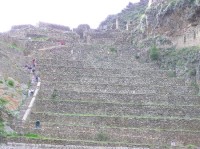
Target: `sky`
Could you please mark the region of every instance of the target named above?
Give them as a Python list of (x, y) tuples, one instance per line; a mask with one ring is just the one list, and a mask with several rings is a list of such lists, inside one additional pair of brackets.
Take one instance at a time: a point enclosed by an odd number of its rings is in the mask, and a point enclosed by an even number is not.
[(9, 31), (12, 25), (29, 24), (36, 25), (39, 21), (44, 22), (58, 24), (68, 26), (72, 29), (72, 28), (76, 28), (79, 24), (89, 24), (91, 28), (97, 28), (101, 21), (102, 21), (109, 15), (118, 13), (127, 6), (129, 2), (135, 3), (140, 0), (0, 0), (0, 32)]

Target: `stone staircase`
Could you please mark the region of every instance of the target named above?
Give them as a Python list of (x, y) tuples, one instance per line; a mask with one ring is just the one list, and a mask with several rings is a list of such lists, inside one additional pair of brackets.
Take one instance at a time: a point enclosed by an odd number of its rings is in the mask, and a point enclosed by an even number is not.
[[(79, 45), (77, 52), (75, 47), (62, 47), (40, 50), (37, 55), (37, 66), (40, 72), (41, 80), (41, 88), (29, 118), (22, 126), (16, 123), (15, 128), (20, 133), (30, 133), (37, 134), (41, 137), (31, 139), (25, 137), (9, 138), (9, 142), (17, 142), (41, 144), (62, 145), (66, 145), (62, 148), (70, 148), (68, 145), (77, 145), (83, 148), (98, 148), (95, 146), (108, 147), (113, 147), (145, 149), (150, 148), (154, 149), (175, 148), (184, 148), (188, 145), (200, 146), (200, 99), (196, 94), (196, 90), (192, 87), (186, 86), (184, 80), (177, 78), (172, 78), (168, 76), (169, 71), (160, 70), (152, 64), (143, 64), (139, 63), (135, 60), (133, 51), (126, 51), (114, 56), (108, 54), (105, 59), (105, 55), (98, 51), (100, 48), (95, 49), (90, 46)], [(35, 129), (35, 121), (40, 119), (41, 125), (41, 129)], [(74, 51), (70, 52), (72, 48)]]

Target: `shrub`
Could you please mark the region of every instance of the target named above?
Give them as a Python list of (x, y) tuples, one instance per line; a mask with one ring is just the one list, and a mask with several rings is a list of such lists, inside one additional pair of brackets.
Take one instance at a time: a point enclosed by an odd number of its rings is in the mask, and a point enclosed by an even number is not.
[(192, 76), (196, 76), (196, 69), (191, 69), (193, 70), (189, 70), (189, 75)]
[(112, 52), (117, 52), (117, 50), (113, 47), (111, 47), (110, 50)]
[(155, 47), (157, 46), (153, 46), (150, 50), (150, 56), (151, 60), (158, 60), (159, 56), (159, 50)]
[(191, 84), (192, 87), (194, 87), (198, 95), (199, 91), (199, 86), (194, 80)]
[(109, 136), (108, 138), (107, 134), (101, 132), (96, 135), (96, 140), (99, 141), (108, 141), (109, 140)]
[(9, 102), (3, 98), (0, 98), (0, 109), (5, 107), (5, 105)]
[(176, 75), (175, 71), (169, 71), (167, 74), (168, 77), (176, 77)]
[(3, 84), (3, 82), (4, 81), (0, 80), (0, 84)]
[(14, 81), (12, 80), (8, 80), (7, 83), (9, 86), (14, 87)]
[(54, 89), (52, 94), (51, 97), (52, 99), (56, 99), (57, 95), (57, 91), (58, 90)]

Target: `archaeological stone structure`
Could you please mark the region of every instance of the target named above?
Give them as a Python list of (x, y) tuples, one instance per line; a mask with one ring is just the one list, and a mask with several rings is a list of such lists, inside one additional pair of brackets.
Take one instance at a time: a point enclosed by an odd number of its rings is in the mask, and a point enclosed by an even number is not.
[[(141, 51), (145, 51), (145, 45), (141, 45), (140, 49), (133, 45), (133, 39), (141, 36), (149, 40), (148, 45), (148, 49), (153, 42), (150, 34), (142, 32), (141, 28), (141, 24), (130, 19), (122, 23), (119, 17), (114, 17), (114, 23), (112, 19), (109, 25), (105, 24), (101, 25), (99, 29), (91, 29), (89, 25), (83, 24), (72, 30), (65, 26), (41, 22), (36, 26), (25, 25), (15, 26), (9, 32), (0, 34), (0, 39), (2, 48), (8, 46), (20, 50), (24, 57), (23, 62), (29, 61), (35, 59), (36, 63), (35, 68), (40, 81), (36, 84), (32, 99), (27, 98), (19, 109), (19, 113), (10, 124), (10, 127), (15, 133), (0, 137), (1, 144), (0, 149), (22, 148), (23, 149), (41, 149), (45, 148), (74, 149), (187, 149), (191, 148), (198, 149), (200, 146), (200, 102), (199, 91), (196, 84), (190, 85), (182, 77), (176, 77), (176, 71), (161, 69), (156, 64), (157, 60), (150, 61), (150, 50), (145, 53), (148, 58), (143, 61), (141, 60), (143, 55), (137, 55)], [(181, 48), (199, 45), (200, 36), (199, 33), (200, 27), (198, 26), (189, 27), (179, 34), (177, 33), (166, 39), (170, 39), (170, 46), (175, 46)], [(5, 56), (9, 62), (14, 63), (19, 58), (19, 54), (12, 59), (8, 57), (10, 50), (0, 52), (0, 61), (2, 66), (9, 67), (5, 62)], [(29, 80), (18, 70), (20, 66), (16, 65), (17, 71), (15, 69), (7, 70), (0, 69), (1, 71), (16, 74), (12, 76), (20, 80)], [(164, 2), (163, 0), (149, 0), (149, 6), (153, 5), (153, 3)], [(147, 6), (148, 0), (141, 0), (140, 4)], [(146, 17), (145, 15), (138, 15), (140, 19)], [(121, 28), (120, 24), (124, 24), (124, 28)], [(31, 74), (34, 74), (31, 67)]]
[[(36, 50), (34, 55), (37, 59), (37, 68), (40, 72), (41, 82), (40, 89), (34, 103), (29, 116), (26, 121), (21, 121), (20, 117), (16, 119), (12, 127), (15, 130), (20, 134), (36, 134), (40, 137), (34, 139), (23, 137), (6, 138), (10, 146), (15, 144), (10, 142), (21, 143), (26, 143), (39, 144), (38, 148), (44, 144), (50, 144), (56, 148), (56, 145), (67, 145), (86, 146), (124, 147), (148, 149), (161, 148), (165, 146), (170, 147), (177, 147), (189, 144), (199, 145), (199, 109), (198, 105), (200, 100), (194, 88), (186, 85), (184, 80), (180, 78), (173, 78), (169, 77), (170, 71), (164, 70), (159, 70), (153, 63), (139, 63), (135, 57), (135, 51), (131, 49), (128, 44), (116, 44), (113, 41), (110, 48), (107, 43), (100, 43), (95, 41), (88, 44), (84, 42), (72, 44), (54, 46)], [(111, 41), (116, 39), (102, 33), (101, 38), (107, 38)], [(36, 122), (40, 121), (40, 127), (36, 129)], [(118, 32), (118, 36), (123, 36), (123, 32)]]

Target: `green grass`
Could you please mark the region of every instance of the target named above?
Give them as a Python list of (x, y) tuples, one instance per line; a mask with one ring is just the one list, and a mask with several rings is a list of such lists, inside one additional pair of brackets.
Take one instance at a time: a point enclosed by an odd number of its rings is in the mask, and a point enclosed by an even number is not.
[(7, 44), (9, 48), (10, 48), (20, 51), (24, 51), (24, 49), (23, 49), (19, 47), (18, 47), (16, 43), (11, 43), (13, 44), (8, 45), (10, 44)]
[(3, 98), (0, 98), (0, 108), (4, 107), (8, 102), (8, 101)]
[(18, 137), (22, 137), (34, 139), (38, 139), (43, 138), (42, 136), (37, 134), (32, 133), (20, 134), (19, 134), (15, 132), (14, 133), (10, 133), (6, 134), (7, 137), (18, 138)]
[(37, 134), (29, 133), (26, 134), (25, 134), (22, 136), (29, 138), (41, 138), (43, 137)]
[(49, 39), (49, 37), (36, 37), (31, 39), (33, 40), (31, 41), (48, 41)]

